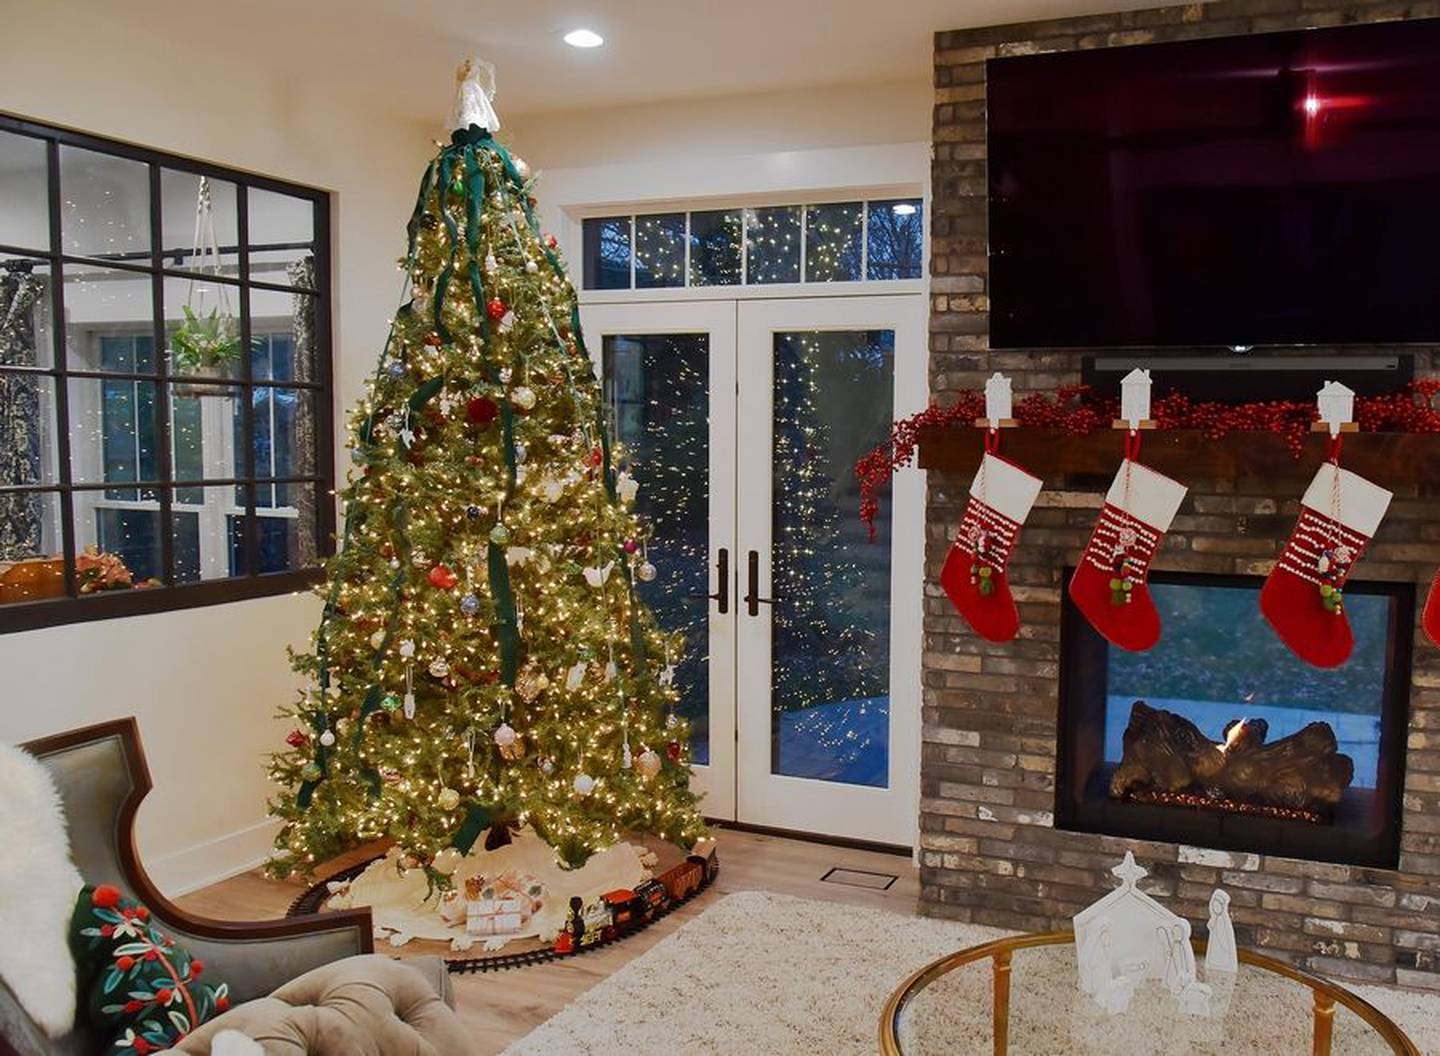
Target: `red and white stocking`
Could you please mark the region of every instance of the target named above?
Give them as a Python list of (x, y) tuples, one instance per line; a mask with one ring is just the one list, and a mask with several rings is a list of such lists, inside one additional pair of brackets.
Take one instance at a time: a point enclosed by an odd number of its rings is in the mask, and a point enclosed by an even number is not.
[(1440, 645), (1440, 571), (1437, 571), (1435, 578), (1432, 582), (1423, 611), (1422, 622), (1423, 629), (1433, 643)]
[(1302, 498), (1300, 515), (1278, 562), (1260, 593), (1260, 610), (1282, 640), (1297, 656), (1318, 668), (1332, 668), (1344, 663), (1355, 645), (1343, 604), (1343, 586), (1388, 508), (1392, 493), (1331, 462), (1324, 463)]
[(996, 643), (1012, 640), (1019, 628), (1018, 612), (1009, 587), (1006, 569), (1020, 531), (1041, 489), (1043, 481), (994, 453), (986, 452), (971, 486), (968, 503), (941, 575), (941, 583), (954, 606), (979, 636)]
[(1161, 622), (1147, 585), (1148, 569), (1186, 493), (1187, 487), (1127, 457), (1114, 479), (1096, 525), (1069, 586), (1070, 597), (1093, 627), (1112, 644), (1132, 652), (1152, 649), (1161, 635)]

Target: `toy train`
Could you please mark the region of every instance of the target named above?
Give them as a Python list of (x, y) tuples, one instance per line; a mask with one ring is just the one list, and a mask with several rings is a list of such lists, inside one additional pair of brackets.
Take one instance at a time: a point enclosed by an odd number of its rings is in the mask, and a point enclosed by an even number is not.
[(695, 893), (718, 873), (718, 859), (714, 840), (706, 839), (698, 842), (686, 859), (657, 877), (643, 881), (633, 889), (618, 889), (604, 894), (587, 906), (579, 896), (570, 898), (570, 915), (554, 946), (555, 953), (568, 954), (602, 941), (607, 941), (638, 929)]

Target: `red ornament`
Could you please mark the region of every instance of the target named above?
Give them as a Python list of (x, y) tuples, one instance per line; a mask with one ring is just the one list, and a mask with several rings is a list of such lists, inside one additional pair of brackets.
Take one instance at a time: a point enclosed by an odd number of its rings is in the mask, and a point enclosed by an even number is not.
[(604, 460), (603, 451), (600, 446), (596, 446), (592, 451), (590, 455), (590, 464), (594, 467), (598, 467), (602, 465)]
[(427, 578), (431, 585), (439, 589), (448, 590), (454, 587), (458, 581), (457, 575), (444, 564), (438, 564), (429, 571)]
[(666, 745), (666, 754), (672, 762), (679, 762), (681, 755), (682, 747), (679, 741), (673, 740)]
[(442, 344), (442, 339), (437, 332), (432, 331), (425, 336), (424, 341), (425, 344), (433, 347), (440, 347)]
[(638, 549), (638, 545), (636, 541), (632, 539), (624, 541), (623, 548), (627, 554), (634, 554)]
[(113, 908), (119, 903), (121, 896), (120, 891), (113, 885), (103, 884), (96, 887), (92, 894), (92, 905), (101, 908)]
[(286, 743), (293, 748), (301, 748), (307, 743), (308, 739), (305, 733), (298, 729), (294, 729), (286, 737)]
[(494, 297), (487, 304), (487, 313), (490, 319), (495, 322), (499, 322), (505, 315), (508, 310), (508, 305), (500, 297)]
[(545, 244), (552, 252), (558, 248), (558, 239), (552, 233), (545, 236)]
[(467, 404), (466, 415), (469, 422), (482, 428), (487, 427), (498, 417), (499, 409), (496, 403), (487, 397), (481, 396), (470, 399)]

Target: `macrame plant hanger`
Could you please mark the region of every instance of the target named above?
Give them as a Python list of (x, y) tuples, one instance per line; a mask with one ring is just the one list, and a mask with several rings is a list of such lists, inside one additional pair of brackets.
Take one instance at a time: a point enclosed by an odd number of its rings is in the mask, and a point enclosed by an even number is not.
[[(223, 276), (223, 263), (215, 227), (213, 200), (209, 176), (200, 175), (197, 195), (191, 253), (191, 275), (186, 286), (185, 318), (171, 342), (178, 347), (171, 370), (177, 373), (214, 377), (226, 377), (228, 364), (238, 357), (240, 342), (228, 284), (217, 280)], [(201, 396), (229, 396), (231, 391), (224, 386), (185, 385), (176, 387), (179, 394)], [(213, 289), (214, 305), (206, 310)]]

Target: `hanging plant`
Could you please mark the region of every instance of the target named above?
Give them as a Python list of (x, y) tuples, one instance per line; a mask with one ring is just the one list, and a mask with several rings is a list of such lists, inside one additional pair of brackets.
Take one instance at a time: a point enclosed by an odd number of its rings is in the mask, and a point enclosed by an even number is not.
[[(222, 277), (223, 271), (222, 259), (216, 235), (211, 190), (208, 177), (202, 175), (199, 179), (192, 254), (196, 276), (189, 281), (186, 302), (182, 307), (183, 321), (170, 337), (172, 368), (178, 374), (218, 375), (241, 358), (242, 344), (236, 317), (231, 308), (228, 285), (222, 281), (203, 281), (200, 276)], [(213, 288), (216, 304), (206, 312), (205, 303)]]
[(242, 343), (233, 316), (221, 315), (218, 306), (205, 316), (199, 316), (188, 304), (181, 307), (185, 320), (172, 335), (171, 344), (175, 370), (181, 373), (199, 373), (227, 366), (237, 361), (241, 353)]

